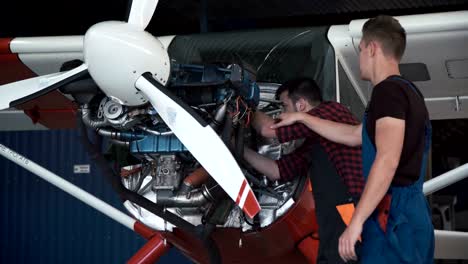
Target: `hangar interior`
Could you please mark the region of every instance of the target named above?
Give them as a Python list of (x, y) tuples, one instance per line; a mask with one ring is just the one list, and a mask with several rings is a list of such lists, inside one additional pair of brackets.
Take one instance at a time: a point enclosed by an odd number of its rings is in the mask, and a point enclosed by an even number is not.
[[(257, 82), (273, 84), (273, 89), (289, 78), (299, 75), (311, 77), (317, 80), (326, 100), (338, 100), (350, 108), (356, 116), (361, 116), (365, 109), (364, 97), (369, 99), (369, 90), (356, 91), (343, 64), (335, 60), (335, 52), (327, 36), (331, 25), (348, 24), (351, 20), (367, 18), (377, 14), (403, 15), (465, 10), (468, 6), (468, 1), (415, 1), (411, 2), (391, 1), (327, 1), (323, 0), (305, 1), (242, 1), (234, 2), (202, 0), (186, 2), (178, 0), (161, 2), (147, 30), (156, 36), (177, 35), (167, 49), (172, 59), (180, 63), (218, 63), (235, 62), (255, 71)], [(2, 157), (0, 166), (4, 181), (2, 185), (0, 259), (1, 263), (23, 263), (27, 262), (52, 263), (117, 263), (126, 261), (144, 244), (144, 240), (116, 223)], [(88, 156), (78, 140), (79, 132), (75, 129), (52, 130), (40, 124), (35, 124), (20, 109), (0, 110), (0, 142), (92, 193), (119, 209), (126, 211)], [(39, 11), (29, 15), (21, 14), (21, 8), (13, 2), (10, 15), (0, 18), (0, 37), (27, 37), (38, 36), (83, 35), (89, 26), (100, 21), (124, 19), (128, 2), (121, 0), (104, 2), (79, 1), (71, 8), (61, 3), (28, 3), (28, 9)], [(468, 117), (464, 100), (461, 104), (461, 113), (433, 118), (433, 140), (427, 179), (434, 177), (468, 163)], [(434, 225), (437, 229), (454, 230), (468, 232), (468, 178), (430, 196)], [(416, 84), (439, 78), (430, 68), (422, 71), (409, 67), (401, 71), (413, 76)], [(427, 95), (438, 96), (468, 96), (468, 76), (463, 76), (458, 80), (463, 85), (446, 94), (428, 90)], [(190, 263), (181, 252), (173, 249), (157, 263)], [(56, 60), (59, 55), (49, 54), (38, 59), (45, 63)], [(54, 9), (69, 10), (61, 14), (50, 11), (50, 5), (56, 5)], [(80, 54), (69, 53), (66, 60), (82, 58)], [(468, 261), (444, 260), (436, 263), (468, 263)], [(14, 21), (23, 20), (33, 21), (24, 27)], [(337, 93), (336, 78), (338, 78), (339, 92)], [(107, 146), (103, 143), (103, 151), (108, 151)], [(419, 61), (410, 61), (414, 63), (426, 63)]]

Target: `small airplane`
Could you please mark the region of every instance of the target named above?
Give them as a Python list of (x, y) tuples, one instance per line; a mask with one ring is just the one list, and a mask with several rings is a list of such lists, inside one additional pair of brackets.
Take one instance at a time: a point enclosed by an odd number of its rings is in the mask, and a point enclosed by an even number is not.
[[(0, 39), (0, 62), (9, 66), (0, 76), (5, 84), (1, 85), (0, 109), (14, 108), (23, 109), (33, 121), (53, 129), (79, 126), (83, 135), (83, 142), (131, 215), (126, 215), (67, 182), (0, 143), (0, 154), (42, 177), (145, 237), (150, 241), (128, 262), (133, 263), (154, 263), (172, 244), (197, 263), (241, 263), (270, 262), (315, 263), (319, 241), (316, 235), (315, 207), (308, 178), (304, 175), (289, 182), (271, 182), (257, 177), (242, 161), (243, 144), (257, 139), (246, 131), (253, 111), (264, 111), (272, 115), (281, 111), (273, 96), (278, 84), (272, 80), (286, 79), (287, 74), (277, 78), (278, 70), (288, 58), (298, 64), (307, 65), (326, 92), (324, 97), (346, 103), (356, 115), (363, 111), (369, 97), (368, 84), (359, 80), (358, 54), (357, 49), (364, 20), (353, 21), (348, 25), (314, 28), (288, 29), (241, 33), (220, 33), (208, 35), (155, 37), (145, 31), (157, 5), (157, 0), (133, 1), (127, 22), (110, 21), (95, 24), (82, 36)], [(468, 99), (467, 75), (468, 11), (399, 17), (408, 34), (408, 48), (402, 64), (402, 72), (417, 83), (425, 95), (432, 119), (467, 118), (468, 110), (460, 106)], [(86, 136), (90, 129), (132, 154), (139, 162), (121, 168), (120, 175), (114, 173)], [(468, 259), (464, 249), (468, 243), (468, 233), (436, 230), (436, 258)], [(462, 177), (458, 171), (428, 183), (432, 192), (466, 177), (463, 166)], [(272, 141), (259, 146), (259, 152), (277, 158), (288, 146), (279, 146)], [(223, 47), (229, 38), (239, 46), (235, 51)], [(427, 50), (446, 46), (445, 50), (428, 56)], [(236, 138), (237, 145), (231, 146), (231, 138)], [(449, 73), (444, 77), (444, 64)], [(289, 74), (298, 74), (289, 68)]]

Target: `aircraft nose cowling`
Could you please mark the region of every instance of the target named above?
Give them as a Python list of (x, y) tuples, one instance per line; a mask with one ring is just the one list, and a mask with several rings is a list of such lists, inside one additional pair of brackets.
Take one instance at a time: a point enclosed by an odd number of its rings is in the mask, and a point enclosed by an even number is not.
[(144, 104), (148, 101), (146, 97), (138, 92), (135, 87), (136, 80), (145, 72), (151, 72), (154, 78), (163, 85), (166, 85), (170, 74), (170, 59), (168, 54), (161, 42), (146, 31), (142, 31), (133, 25), (123, 22), (111, 21), (97, 24), (93, 26), (87, 31), (84, 41), (84, 55), (88, 70), (91, 76), (106, 95), (122, 104), (131, 106)]

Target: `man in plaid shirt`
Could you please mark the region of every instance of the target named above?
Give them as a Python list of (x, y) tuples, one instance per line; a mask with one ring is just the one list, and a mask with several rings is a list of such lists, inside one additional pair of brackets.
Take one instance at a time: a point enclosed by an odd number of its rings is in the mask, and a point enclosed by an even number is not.
[[(338, 253), (338, 239), (344, 230), (346, 226), (337, 210), (336, 206), (356, 201), (362, 192), (364, 185), (364, 180), (362, 174), (361, 147), (350, 147), (330, 141), (318, 135), (301, 123), (296, 123), (274, 129), (270, 128), (276, 122), (269, 115), (256, 111), (252, 127), (264, 137), (271, 138), (277, 138), (282, 143), (300, 139), (306, 139), (297, 149), (275, 161), (262, 156), (251, 149), (245, 148), (244, 158), (257, 170), (265, 175), (271, 180), (281, 180), (285, 181), (308, 174), (311, 180), (316, 207), (316, 212), (319, 229), (320, 245), (317, 263), (344, 263)], [(314, 80), (307, 78), (299, 78), (288, 81), (278, 88), (275, 96), (282, 102), (285, 112), (303, 112), (317, 117), (351, 125), (355, 125), (359, 123), (346, 107), (336, 102), (323, 102), (320, 91)]]

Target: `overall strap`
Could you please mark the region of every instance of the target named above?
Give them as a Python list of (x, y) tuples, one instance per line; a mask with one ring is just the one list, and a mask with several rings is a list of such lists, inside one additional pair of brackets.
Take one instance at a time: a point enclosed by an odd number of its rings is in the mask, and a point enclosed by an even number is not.
[(362, 122), (362, 159), (363, 173), (364, 179), (366, 182), (370, 172), (371, 168), (376, 156), (376, 149), (371, 140), (368, 133), (367, 132), (367, 120), (368, 122), (367, 111), (364, 115)]
[(400, 76), (391, 76), (390, 79), (397, 82), (402, 82), (404, 83), (412, 89), (420, 98), (424, 100), (424, 97), (420, 91), (416, 87), (413, 83), (407, 80)]
[[(422, 161), (420, 173), (417, 183), (422, 186), (424, 179), (424, 178), (427, 162), (428, 153), (430, 149), (431, 145), (432, 133), (432, 127), (429, 117), (425, 122), (425, 134), (423, 158)], [(390, 79), (397, 82), (404, 83), (408, 86), (423, 100), (424, 100), (424, 98), (421, 92), (417, 89), (413, 83), (399, 76), (392, 76)]]

